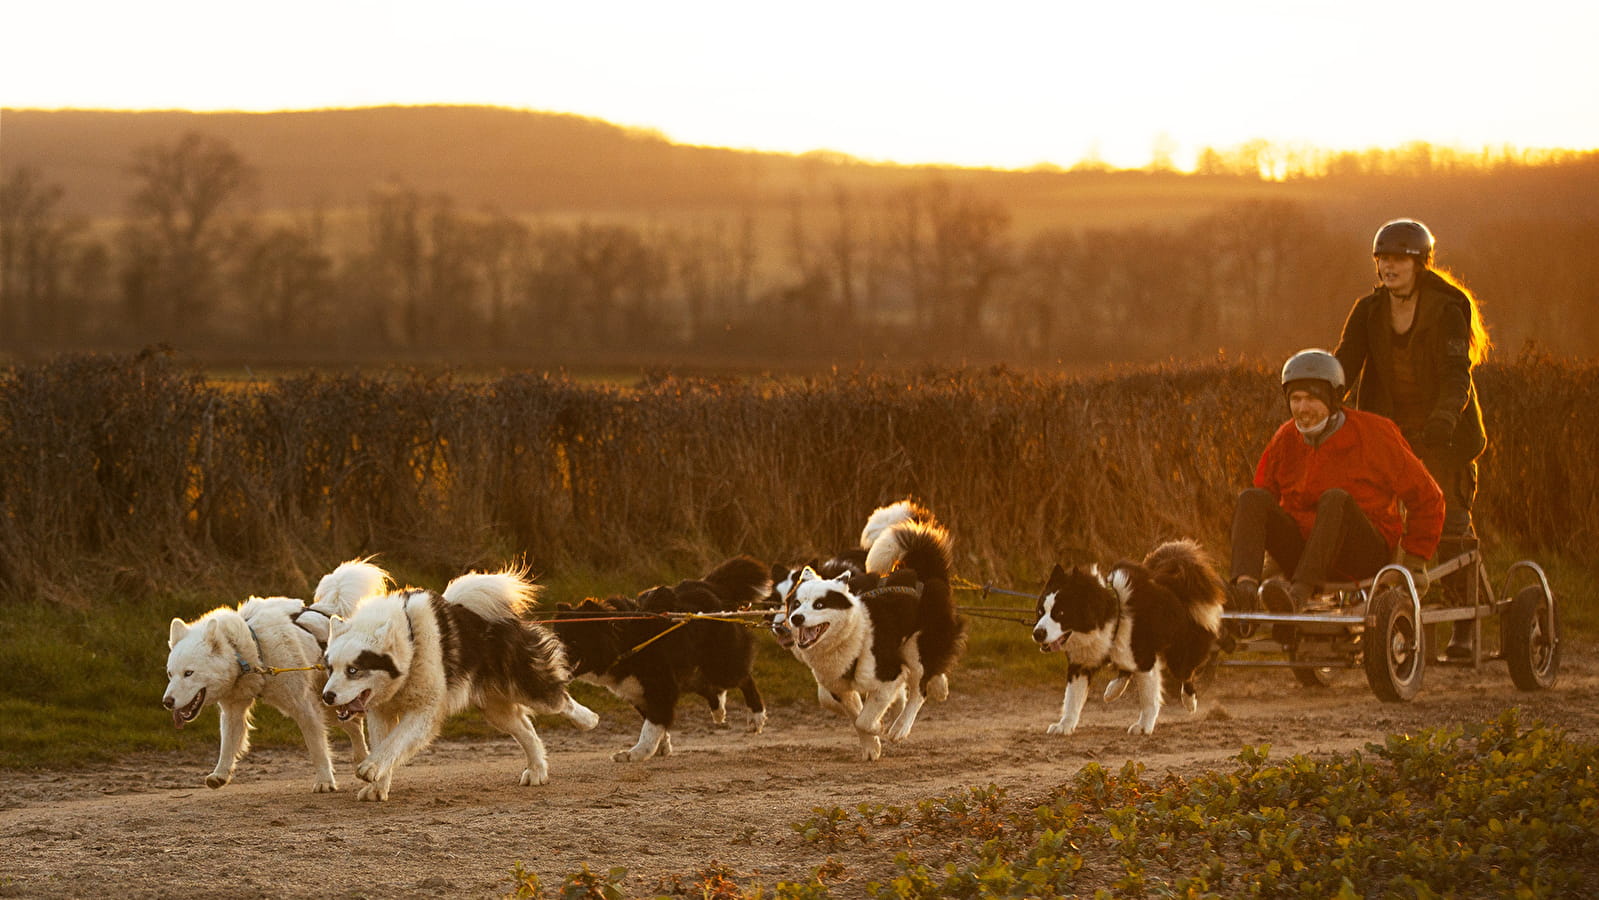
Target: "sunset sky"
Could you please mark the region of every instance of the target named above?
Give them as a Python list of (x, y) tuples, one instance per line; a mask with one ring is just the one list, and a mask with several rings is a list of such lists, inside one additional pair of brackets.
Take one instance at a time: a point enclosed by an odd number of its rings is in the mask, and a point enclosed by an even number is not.
[(1145, 166), (1158, 145), (1184, 166), (1201, 146), (1230, 147), (1254, 138), (1335, 148), (1394, 146), (1416, 140), (1471, 149), (1487, 146), (1599, 148), (1599, 6), (1570, 0), (1525, 0), (1519, 3), (1284, 2), (1280, 0), (895, 2), (568, 2), (464, 0), (281, 0), (277, 3), (0, 0), (0, 107), (262, 110), (401, 104), (485, 104), (574, 113), (660, 132), (678, 142), (795, 152), (828, 149), (871, 160), (1021, 167), (1096, 157), (1117, 166)]

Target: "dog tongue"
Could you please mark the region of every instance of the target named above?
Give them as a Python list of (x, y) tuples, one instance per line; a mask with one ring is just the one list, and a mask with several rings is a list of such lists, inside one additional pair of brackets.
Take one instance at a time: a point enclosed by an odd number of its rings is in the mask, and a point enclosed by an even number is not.
[(173, 721), (175, 728), (180, 729), (185, 728), (186, 722), (180, 709), (174, 709), (172, 712)]

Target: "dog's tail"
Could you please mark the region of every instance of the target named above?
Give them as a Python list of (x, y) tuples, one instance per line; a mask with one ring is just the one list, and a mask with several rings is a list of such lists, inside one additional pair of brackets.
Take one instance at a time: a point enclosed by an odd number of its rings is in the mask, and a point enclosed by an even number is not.
[(1189, 538), (1161, 543), (1147, 555), (1143, 563), (1153, 580), (1165, 587), (1181, 599), (1197, 622), (1209, 628), (1213, 620), (1218, 620), (1225, 597), (1222, 581), (1210, 556), (1198, 543)]
[(766, 565), (748, 556), (729, 558), (701, 579), (711, 586), (728, 610), (741, 609), (765, 598), (771, 592), (773, 584), (771, 574)]
[(517, 619), (529, 608), (536, 603), (540, 589), (523, 568), (508, 568), (498, 572), (488, 573), (473, 572), (455, 578), (446, 587), (442, 596), (446, 602), (464, 607), (481, 618), (490, 621)]
[(323, 577), (318, 583), (309, 609), (329, 617), (336, 615), (347, 618), (352, 615), (359, 602), (367, 597), (384, 594), (392, 589), (392, 579), (386, 571), (370, 562), (372, 556), (344, 562)]
[(869, 517), (860, 536), (860, 549), (869, 552), (878, 539), (889, 529), (896, 525), (906, 522), (918, 522), (936, 525), (936, 519), (930, 511), (909, 498), (876, 509)]
[(886, 575), (897, 567), (913, 569), (922, 582), (934, 580), (949, 581), (953, 567), (951, 541), (948, 532), (938, 524), (906, 521), (897, 524), (887, 530), (875, 541), (867, 559), (866, 569), (869, 574)]

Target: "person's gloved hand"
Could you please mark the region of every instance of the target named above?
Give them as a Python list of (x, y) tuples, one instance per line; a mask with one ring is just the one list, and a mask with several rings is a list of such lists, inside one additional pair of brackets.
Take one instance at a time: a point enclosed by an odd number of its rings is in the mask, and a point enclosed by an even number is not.
[(1411, 573), (1418, 595), (1425, 594), (1430, 586), (1430, 580), (1426, 572), (1428, 565), (1428, 560), (1412, 553), (1406, 552), (1403, 555), (1402, 563)]
[(1455, 425), (1446, 415), (1434, 413), (1426, 422), (1423, 428), (1421, 439), (1423, 446), (1431, 450), (1444, 450), (1451, 444)]

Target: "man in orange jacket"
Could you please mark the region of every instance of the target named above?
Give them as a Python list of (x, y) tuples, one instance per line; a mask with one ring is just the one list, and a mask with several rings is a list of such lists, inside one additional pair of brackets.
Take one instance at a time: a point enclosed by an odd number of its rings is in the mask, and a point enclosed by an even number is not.
[[(1422, 570), (1437, 548), (1444, 520), (1443, 493), (1392, 421), (1378, 415), (1340, 406), (1345, 386), (1343, 369), (1334, 355), (1314, 348), (1293, 355), (1282, 368), (1281, 381), (1292, 417), (1276, 431), (1258, 462), (1253, 487), (1241, 493), (1233, 520), (1232, 547), (1233, 605), (1243, 609), (1257, 608), (1256, 599), (1275, 612), (1296, 612), (1321, 584), (1334, 579), (1360, 580), (1372, 576), (1401, 550), (1404, 563), (1418, 574), (1418, 589), (1427, 589)], [(1260, 582), (1266, 553), (1274, 559), (1286, 577)]]

